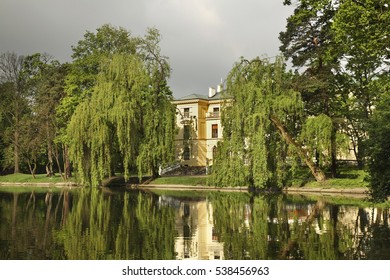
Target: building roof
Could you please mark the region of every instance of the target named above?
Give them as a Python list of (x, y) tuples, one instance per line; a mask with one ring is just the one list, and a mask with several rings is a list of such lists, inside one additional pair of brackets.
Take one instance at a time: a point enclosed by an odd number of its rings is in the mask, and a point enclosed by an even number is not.
[(206, 95), (196, 94), (191, 94), (174, 100), (177, 101), (191, 100), (195, 99), (210, 100), (216, 100), (223, 99), (227, 98), (223, 96), (222, 93), (223, 92), (219, 92), (214, 95), (214, 96), (210, 98), (210, 97)]
[(196, 94), (192, 94), (176, 99), (177, 101), (182, 100), (200, 99), (208, 100), (209, 99), (208, 96), (204, 95)]

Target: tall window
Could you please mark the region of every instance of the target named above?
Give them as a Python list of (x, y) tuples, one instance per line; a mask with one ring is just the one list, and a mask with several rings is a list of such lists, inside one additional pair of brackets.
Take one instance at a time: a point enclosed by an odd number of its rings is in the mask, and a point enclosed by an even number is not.
[(190, 126), (188, 125), (184, 125), (183, 138), (185, 140), (189, 140), (190, 138)]
[(184, 115), (183, 113), (184, 118), (189, 118), (190, 116), (190, 108), (184, 108)]
[(184, 147), (183, 155), (183, 159), (186, 160), (190, 160), (190, 148), (187, 146)]
[(212, 127), (212, 138), (218, 138), (218, 124), (213, 124)]

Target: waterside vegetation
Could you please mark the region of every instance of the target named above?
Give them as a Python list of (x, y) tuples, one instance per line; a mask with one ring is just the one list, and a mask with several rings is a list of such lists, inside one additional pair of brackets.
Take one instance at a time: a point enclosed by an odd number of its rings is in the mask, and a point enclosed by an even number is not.
[[(241, 58), (235, 63), (226, 78), (221, 121), (224, 131), (222, 140), (218, 144), (210, 178), (173, 178), (183, 184), (207, 184), (220, 187), (244, 186), (264, 190), (294, 185), (337, 187), (366, 186), (363, 170), (355, 174), (343, 173), (337, 162), (338, 156), (352, 153), (357, 162), (358, 168), (368, 170), (368, 184), (373, 198), (384, 201), (390, 194), (390, 126), (390, 87), (388, 38), (390, 22), (390, 8), (386, 1), (350, 0), (329, 1), (305, 0), (285, 1), (284, 5), (296, 5), (294, 12), (287, 20), (286, 29), (279, 34), (281, 55), (274, 58)], [(84, 186), (98, 186), (119, 172), (127, 181), (133, 173), (141, 179), (144, 175), (158, 177), (159, 167), (175, 164), (174, 144), (176, 111), (172, 104), (173, 96), (168, 84), (171, 71), (168, 58), (160, 51), (160, 32), (154, 28), (148, 29), (144, 36), (133, 36), (127, 29), (104, 25), (93, 32), (87, 31), (82, 39), (72, 48), (72, 62), (62, 64), (48, 54), (40, 53), (24, 56), (9, 52), (0, 54), (0, 170), (5, 173), (30, 173), (33, 180), (43, 180), (39, 174), (44, 173), (52, 180), (73, 180)], [(301, 180), (300, 170), (304, 164), (311, 174)], [(26, 180), (20, 174), (3, 180)], [(285, 60), (291, 60), (293, 70), (287, 70)], [(168, 183), (168, 179), (162, 178), (155, 181)]]

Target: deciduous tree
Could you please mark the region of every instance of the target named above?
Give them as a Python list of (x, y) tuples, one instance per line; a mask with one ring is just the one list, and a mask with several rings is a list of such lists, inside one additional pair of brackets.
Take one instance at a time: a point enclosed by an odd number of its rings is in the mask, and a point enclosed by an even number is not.
[(20, 146), (21, 128), (22, 126), (21, 121), (25, 113), (29, 110), (28, 105), (28, 97), (25, 88), (25, 78), (22, 74), (24, 60), (24, 56), (20, 56), (15, 53), (8, 52), (0, 54), (0, 81), (1, 85), (0, 92), (1, 97), (0, 100), (0, 111), (2, 118), (6, 123), (6, 129), (3, 133), (3, 140), (11, 153), (8, 153), (8, 159), (12, 159), (13, 165), (14, 173), (20, 173)]
[(173, 159), (173, 146), (175, 110), (171, 103), (171, 93), (166, 83), (170, 73), (170, 69), (166, 59), (160, 55), (158, 46), (159, 36), (157, 30), (152, 29), (140, 42), (137, 49), (137, 53), (116, 54), (105, 57), (101, 62), (100, 69), (96, 84), (90, 97), (86, 97), (84, 101), (79, 104), (71, 120), (68, 131), (70, 142), (70, 153), (76, 169), (83, 184), (96, 186), (105, 178), (114, 174), (118, 167), (122, 167), (126, 179), (128, 179), (131, 170), (138, 169), (139, 174), (148, 173), (156, 175), (159, 164), (167, 163)]
[[(222, 113), (222, 124), (224, 128), (223, 140), (218, 147), (218, 155), (213, 168), (213, 183), (220, 186), (241, 186), (248, 185), (261, 188), (270, 187), (284, 187), (287, 183), (287, 177), (289, 169), (288, 158), (297, 155), (307, 164), (315, 177), (319, 181), (325, 180), (325, 174), (312, 161), (313, 152), (308, 151), (305, 147), (305, 143), (301, 143), (298, 138), (303, 112), (303, 103), (299, 92), (293, 90), (291, 86), (291, 74), (286, 72), (284, 62), (278, 57), (274, 63), (264, 60), (257, 59), (249, 61), (243, 59), (233, 67), (228, 76), (226, 93), (231, 99), (224, 105)], [(321, 136), (317, 134), (312, 137)]]

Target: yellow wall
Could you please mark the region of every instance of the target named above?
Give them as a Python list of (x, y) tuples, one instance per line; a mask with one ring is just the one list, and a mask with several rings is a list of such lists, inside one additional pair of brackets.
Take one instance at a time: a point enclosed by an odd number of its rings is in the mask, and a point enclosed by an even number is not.
[[(221, 107), (221, 101), (215, 100), (212, 101), (200, 99), (194, 99), (192, 100), (185, 100), (173, 101), (177, 109), (177, 113), (176, 124), (178, 129), (178, 133), (175, 140), (176, 154), (176, 158), (181, 164), (191, 166), (204, 166), (212, 164), (213, 148), (222, 137), (222, 129), (220, 119), (219, 117), (210, 117), (214, 107)], [(191, 129), (191, 136), (189, 141), (184, 141), (184, 125), (190, 125)], [(190, 146), (190, 160), (184, 160), (183, 155), (185, 143)], [(212, 124), (218, 124), (218, 138), (212, 138)], [(189, 118), (184, 113), (184, 108), (189, 108)]]

